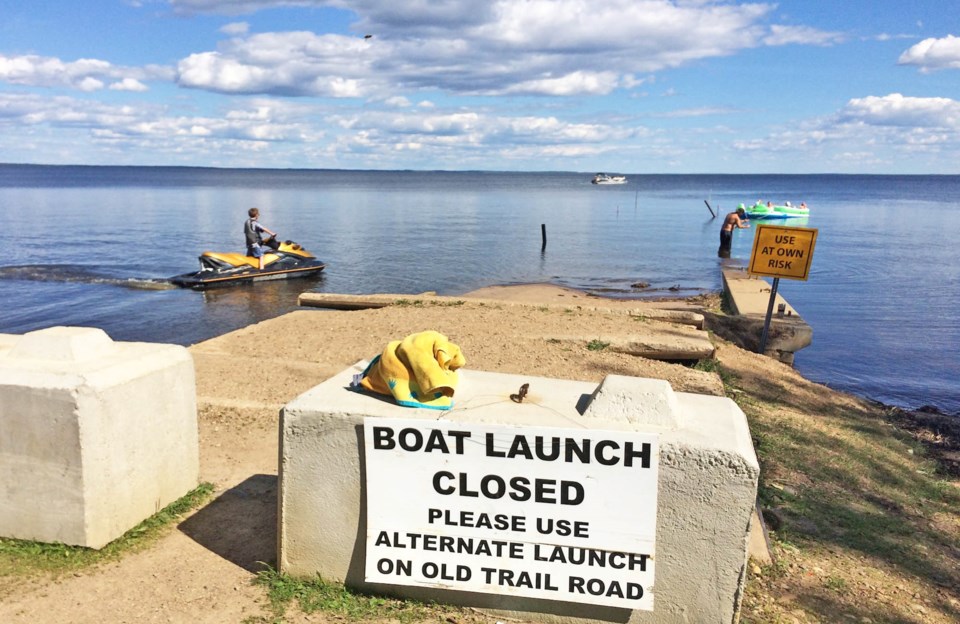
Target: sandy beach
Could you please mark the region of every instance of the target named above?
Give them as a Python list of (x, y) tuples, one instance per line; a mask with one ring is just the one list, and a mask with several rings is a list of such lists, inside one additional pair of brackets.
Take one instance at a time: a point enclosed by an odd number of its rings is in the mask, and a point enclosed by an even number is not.
[[(680, 302), (611, 301), (548, 285), (488, 288), (464, 296), (458, 304), (433, 305), (409, 295), (407, 304), (357, 311), (303, 309), (189, 347), (196, 366), (201, 452), (201, 480), (216, 485), (214, 499), (144, 550), (72, 576), (5, 579), (0, 595), (0, 621), (29, 623), (178, 622), (213, 622), (271, 621), (264, 590), (250, 583), (258, 569), (276, 560), (276, 496), (278, 413), (286, 402), (355, 362), (377, 355), (387, 342), (427, 328), (442, 332), (463, 349), (469, 369), (596, 382), (611, 374), (666, 379), (678, 391), (724, 395), (724, 383), (717, 373), (612, 351), (587, 349), (584, 345), (596, 336), (629, 336), (655, 330), (690, 331), (678, 325), (643, 318), (642, 310), (656, 307), (720, 312), (718, 295)], [(844, 621), (949, 623), (960, 619), (960, 514), (955, 510), (923, 520), (935, 523), (944, 547), (927, 555), (936, 577), (901, 572), (893, 562), (824, 541), (794, 553), (777, 544), (778, 571), (752, 564), (743, 621), (824, 621), (823, 612), (848, 612), (858, 617)], [(891, 439), (890, 469), (914, 473), (922, 460), (907, 451), (911, 438), (905, 431), (892, 432), (881, 406), (807, 381), (788, 366), (737, 347), (714, 334), (717, 361), (736, 381), (733, 397), (749, 416), (761, 459), (762, 483), (796, 491), (811, 487), (812, 477), (770, 455), (764, 441), (777, 429), (806, 429), (810, 440), (840, 440), (857, 445), (850, 428), (872, 428)], [(286, 621), (339, 622), (339, 617), (289, 612)], [(824, 577), (842, 578), (849, 591), (842, 595), (822, 589)], [(822, 536), (823, 528), (796, 525), (793, 535)], [(455, 621), (496, 622), (496, 618), (473, 612)], [(884, 611), (890, 619), (871, 619)], [(868, 588), (883, 586), (882, 595)], [(833, 602), (818, 605), (825, 595)]]

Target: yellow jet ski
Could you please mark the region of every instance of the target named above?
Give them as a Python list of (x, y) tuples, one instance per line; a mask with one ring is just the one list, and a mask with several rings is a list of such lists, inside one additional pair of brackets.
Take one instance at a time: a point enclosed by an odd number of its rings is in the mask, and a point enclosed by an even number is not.
[(289, 240), (281, 242), (274, 237), (264, 241), (264, 245), (271, 247), (272, 251), (264, 255), (264, 268), (260, 271), (258, 259), (241, 253), (229, 252), (204, 252), (199, 256), (200, 270), (172, 277), (169, 281), (176, 285), (197, 290), (270, 280), (313, 276), (323, 271), (326, 265), (298, 244)]

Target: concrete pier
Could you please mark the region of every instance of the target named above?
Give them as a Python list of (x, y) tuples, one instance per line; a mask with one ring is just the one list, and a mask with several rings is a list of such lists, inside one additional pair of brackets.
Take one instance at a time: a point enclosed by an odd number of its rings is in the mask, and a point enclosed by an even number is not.
[[(742, 268), (725, 267), (721, 270), (724, 294), (734, 314), (744, 317), (743, 331), (751, 338), (745, 341), (746, 345), (757, 351), (767, 311), (772, 287), (771, 283), (764, 279), (751, 276)], [(803, 320), (798, 311), (778, 293), (775, 299), (765, 354), (792, 366), (795, 352), (812, 344), (813, 329)]]

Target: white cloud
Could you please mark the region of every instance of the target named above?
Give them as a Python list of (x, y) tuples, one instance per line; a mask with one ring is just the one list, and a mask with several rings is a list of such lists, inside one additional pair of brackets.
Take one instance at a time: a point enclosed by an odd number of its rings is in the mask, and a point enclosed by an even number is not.
[[(724, 1), (644, 0), (504, 0), (480, 3), (470, 0), (319, 1), (279, 2), (268, 6), (293, 5), (339, 8), (355, 12), (354, 36), (300, 32), (278, 32), (236, 37), (213, 51), (199, 52), (179, 61), (179, 81), (182, 86), (219, 92), (324, 97), (387, 97), (398, 90), (437, 89), (461, 95), (497, 95), (514, 94), (554, 96), (605, 95), (619, 88), (634, 89), (645, 81), (635, 77), (711, 58), (730, 55), (744, 48), (791, 43), (825, 45), (842, 40), (840, 35), (807, 27), (769, 26), (765, 24), (776, 5), (764, 3), (741, 4)], [(175, 0), (173, 6), (180, 11), (224, 13), (268, 8), (267, 2), (233, 2), (210, 0)]]
[(634, 89), (649, 82), (652, 83), (656, 81), (651, 75), (643, 78), (637, 78), (632, 74), (627, 73), (621, 79), (621, 83), (624, 88), (629, 89)]
[(88, 129), (96, 138), (150, 138), (162, 141), (188, 137), (213, 137), (260, 141), (302, 141), (309, 137), (321, 134), (304, 123), (298, 110), (280, 103), (255, 101), (249, 109), (234, 110), (217, 117), (189, 116), (172, 116), (162, 107), (152, 105), (126, 106), (111, 105), (66, 97), (42, 98), (38, 96), (5, 94), (0, 93), (0, 127), (7, 126), (7, 131), (18, 125), (83, 128)]
[(734, 113), (741, 112), (737, 109), (728, 107), (712, 106), (704, 106), (695, 108), (679, 109), (661, 114), (656, 116), (667, 118), (690, 118), (721, 115), (728, 115)]
[(365, 108), (345, 114), (340, 106), (326, 110), (294, 101), (260, 98), (242, 100), (243, 104), (211, 115), (172, 114), (168, 108), (155, 105), (117, 106), (66, 97), (43, 98), (35, 95), (0, 94), (0, 136), (13, 145), (12, 137), (36, 129), (56, 130), (92, 156), (98, 149), (147, 151), (155, 156), (177, 152), (177, 162), (203, 161), (201, 156), (216, 148), (219, 161), (236, 164), (243, 154), (252, 149), (259, 152), (309, 154), (322, 149), (327, 164), (344, 163), (362, 151), (369, 166), (378, 162), (395, 167), (399, 165), (394, 156), (398, 150), (416, 152), (424, 161), (446, 162), (456, 154), (457, 162), (496, 162), (507, 154), (512, 158), (541, 156), (554, 159), (615, 150), (648, 131), (616, 123), (573, 123), (550, 116), (512, 116), (473, 110), (440, 110), (436, 107), (413, 107), (391, 110), (372, 110)]
[(889, 172), (903, 171), (906, 165), (913, 171), (947, 171), (960, 153), (960, 101), (944, 98), (909, 97), (896, 93), (883, 96), (870, 96), (852, 99), (835, 114), (792, 124), (790, 128), (757, 137), (739, 139), (732, 144), (735, 151), (749, 152), (755, 166), (765, 159), (774, 160), (773, 154), (789, 153), (795, 167), (805, 162), (813, 170), (862, 172), (873, 169)]
[(153, 65), (137, 68), (115, 66), (108, 62), (95, 59), (81, 59), (71, 62), (66, 62), (54, 57), (46, 57), (35, 55), (8, 56), (0, 54), (0, 81), (26, 86), (70, 88), (85, 91), (96, 91), (104, 88), (108, 82), (123, 90), (142, 90), (140, 80), (170, 80), (173, 75), (171, 68)]
[(221, 27), (219, 31), (225, 34), (233, 36), (246, 34), (249, 30), (249, 24), (246, 22), (232, 22)]
[(625, 149), (631, 139), (647, 134), (646, 130), (615, 124), (583, 124), (567, 122), (553, 117), (529, 116), (511, 116), (476, 111), (438, 110), (391, 112), (361, 110), (348, 114), (331, 115), (327, 120), (339, 127), (336, 136), (329, 136), (327, 158), (334, 157), (341, 163), (360, 156), (365, 166), (411, 167), (418, 163), (447, 164), (448, 168), (505, 167), (507, 162), (522, 163), (527, 167), (544, 167), (548, 164), (571, 163), (575, 159)]
[(619, 125), (571, 123), (552, 117), (494, 115), (471, 111), (428, 111), (417, 112), (358, 112), (348, 115), (334, 115), (330, 121), (348, 132), (345, 136), (353, 135), (362, 136), (365, 147), (394, 145), (401, 143), (416, 143), (423, 150), (460, 146), (486, 150), (487, 154), (503, 149), (541, 151), (555, 155), (563, 151), (595, 150), (612, 147), (645, 131)]
[(871, 96), (850, 100), (839, 115), (840, 120), (847, 123), (856, 122), (877, 126), (892, 126), (913, 128), (960, 129), (960, 102), (947, 98), (930, 98), (908, 97), (895, 93), (884, 96)]
[(834, 114), (794, 124), (791, 128), (756, 138), (744, 139), (735, 142), (735, 148), (743, 150), (764, 150), (776, 145), (778, 149), (796, 149), (830, 145), (843, 147), (846, 152), (869, 146), (883, 145), (886, 152), (895, 153), (906, 146), (938, 146), (950, 143), (956, 150), (960, 148), (960, 101), (947, 98), (931, 98), (909, 97), (896, 93), (885, 95), (850, 99), (845, 106)]
[(844, 42), (848, 37), (842, 33), (822, 31), (808, 26), (794, 26), (772, 25), (769, 34), (763, 40), (766, 45), (775, 46), (793, 44), (801, 44), (823, 46), (835, 44)]
[(898, 60), (898, 64), (918, 66), (922, 72), (927, 72), (942, 69), (960, 69), (960, 37), (949, 35), (941, 39), (929, 38), (921, 41), (902, 53)]
[(395, 96), (387, 98), (384, 102), (384, 104), (389, 107), (400, 108), (407, 108), (412, 105), (411, 101), (405, 97), (401, 96)]
[(75, 81), (74, 86), (82, 91), (91, 92), (100, 90), (104, 88), (104, 82), (91, 76), (85, 76)]
[(110, 84), (108, 89), (121, 91), (142, 92), (147, 91), (148, 87), (138, 80), (131, 78), (125, 78), (121, 80)]
[(210, 14), (233, 15), (249, 14), (260, 10), (280, 7), (299, 6), (320, 6), (329, 5), (330, 2), (323, 0), (169, 0), (169, 3), (178, 14)]
[(62, 96), (49, 98), (32, 95), (0, 94), (0, 125), (6, 132), (10, 132), (18, 126), (44, 125), (49, 126), (95, 128), (122, 125), (147, 114), (146, 107), (137, 110), (128, 106), (111, 106)]
[(178, 63), (178, 83), (183, 87), (199, 88), (225, 93), (259, 93), (290, 96), (358, 97), (374, 93), (373, 85), (379, 81), (375, 78), (367, 78), (375, 73), (370, 67), (373, 57), (365, 54), (370, 47), (365, 40), (339, 35), (318, 35), (308, 32), (259, 34), (246, 38), (233, 39), (223, 44), (218, 51), (193, 54)]
[(618, 77), (616, 73), (611, 71), (595, 72), (576, 71), (563, 76), (543, 78), (519, 83), (508, 87), (503, 90), (503, 94), (534, 94), (558, 96), (580, 95), (584, 94), (595, 95), (606, 95), (613, 91), (618, 85)]
[(905, 34), (900, 34), (880, 33), (880, 34), (868, 37), (863, 37), (864, 40), (874, 40), (883, 42), (901, 39), (912, 39), (916, 36)]

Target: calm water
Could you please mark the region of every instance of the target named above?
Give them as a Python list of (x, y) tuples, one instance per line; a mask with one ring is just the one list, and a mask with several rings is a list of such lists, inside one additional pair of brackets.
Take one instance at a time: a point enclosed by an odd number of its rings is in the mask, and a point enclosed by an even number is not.
[[(724, 211), (757, 199), (808, 203), (812, 216), (803, 225), (820, 229), (810, 281), (781, 280), (780, 291), (814, 328), (814, 344), (796, 355), (796, 367), (810, 379), (906, 408), (930, 404), (949, 412), (960, 412), (960, 250), (960, 176), (776, 176), (630, 175), (627, 186), (591, 186), (592, 173), (494, 173), (219, 170), (184, 168), (0, 166), (0, 204), (7, 235), (6, 252), (0, 260), (0, 333), (19, 333), (53, 325), (96, 326), (117, 339), (190, 344), (294, 309), (301, 290), (359, 294), (376, 292), (461, 294), (485, 285), (548, 282), (616, 296), (660, 296), (720, 290), (717, 221), (712, 219), (704, 200)], [(322, 278), (266, 283), (206, 293), (171, 289), (151, 281), (194, 270), (200, 250), (242, 251), (242, 224), (249, 206), (259, 206), (263, 224), (312, 251), (329, 265)], [(753, 230), (737, 231), (732, 255), (745, 260), (750, 254)], [(541, 254), (541, 224), (547, 224), (548, 246)], [(641, 294), (630, 287), (641, 280), (652, 286)]]

